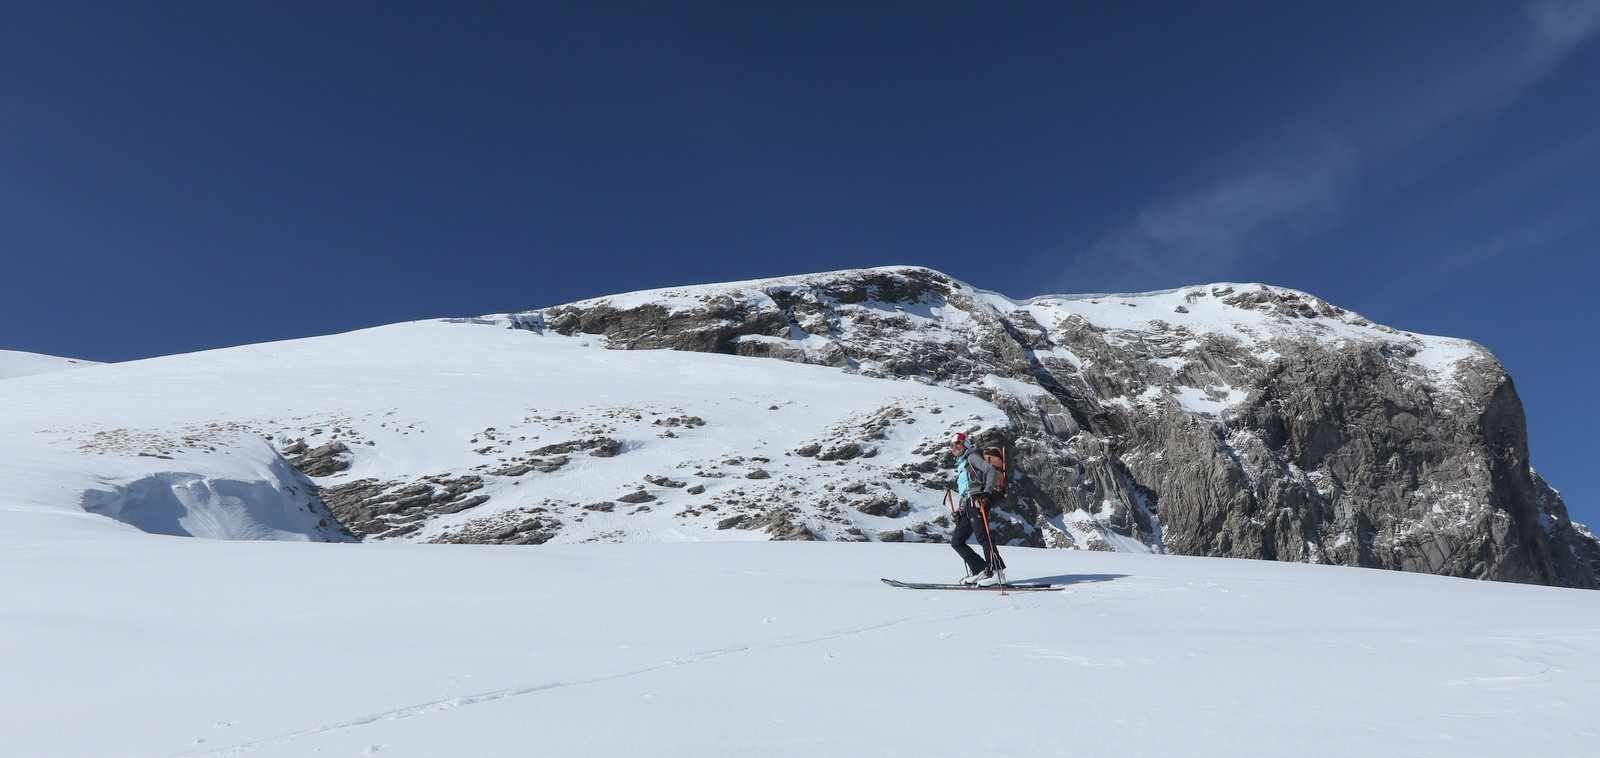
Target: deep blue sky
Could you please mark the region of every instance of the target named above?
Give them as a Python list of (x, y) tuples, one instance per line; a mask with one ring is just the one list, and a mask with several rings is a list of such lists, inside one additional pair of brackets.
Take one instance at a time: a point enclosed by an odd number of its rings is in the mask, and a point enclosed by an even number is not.
[(1600, 0), (1545, 2), (962, 2), (482, 3), (7, 0), (0, 20), (0, 348), (111, 361), (326, 333), (413, 319), (520, 310), (633, 289), (889, 264), (922, 264), (1008, 295), (1161, 289), (1215, 281), (1258, 281), (1301, 289), (1400, 329), (1476, 339), (1510, 368), (1528, 410), (1534, 465), (1565, 494), (1577, 519), (1600, 523), (1596, 302), (1600, 276)]

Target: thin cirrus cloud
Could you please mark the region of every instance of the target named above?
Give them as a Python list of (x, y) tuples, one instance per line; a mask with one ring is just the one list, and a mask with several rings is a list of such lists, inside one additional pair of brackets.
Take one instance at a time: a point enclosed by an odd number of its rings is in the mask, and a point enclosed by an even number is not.
[(1448, 127), (1469, 119), (1489, 117), (1516, 102), (1527, 89), (1550, 74), (1566, 54), (1600, 30), (1600, 3), (1595, 0), (1544, 0), (1528, 6), (1525, 26), (1515, 35), (1474, 62), (1453, 68), (1457, 73), (1418, 89), (1402, 109), (1381, 110), (1341, 125), (1293, 150), (1280, 152), (1260, 164), (1236, 171), (1184, 196), (1150, 205), (1135, 214), (1131, 222), (1106, 234), (1069, 258), (1071, 282), (1109, 289), (1147, 287), (1155, 281), (1173, 285), (1212, 280), (1249, 256), (1270, 255), (1283, 244), (1306, 238), (1337, 225), (1344, 205), (1375, 166), (1396, 161)]

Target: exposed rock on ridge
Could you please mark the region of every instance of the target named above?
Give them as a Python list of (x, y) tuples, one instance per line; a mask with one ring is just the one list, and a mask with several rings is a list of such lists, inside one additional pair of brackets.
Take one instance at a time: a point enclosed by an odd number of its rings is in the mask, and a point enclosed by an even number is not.
[[(1444, 575), (1592, 588), (1600, 584), (1600, 542), (1569, 518), (1559, 495), (1530, 469), (1524, 417), (1511, 378), (1488, 351), (1470, 342), (1410, 334), (1379, 325), (1304, 293), (1258, 285), (1209, 285), (1141, 295), (1046, 297), (1021, 302), (973, 289), (932, 270), (899, 267), (640, 293), (592, 300), (511, 316), (517, 328), (601, 337), (612, 348), (715, 352), (840, 367), (863, 375), (940, 384), (982, 397), (1007, 412), (1009, 428), (981, 430), (1010, 444), (1015, 468), (1027, 474), (1011, 504), (1006, 538), (1018, 544), (1106, 549), (1155, 549), (1181, 554), (1271, 559), (1407, 570)], [(1099, 538), (1073, 540), (1064, 524), (1091, 524)], [(786, 513), (793, 535), (814, 535)]]

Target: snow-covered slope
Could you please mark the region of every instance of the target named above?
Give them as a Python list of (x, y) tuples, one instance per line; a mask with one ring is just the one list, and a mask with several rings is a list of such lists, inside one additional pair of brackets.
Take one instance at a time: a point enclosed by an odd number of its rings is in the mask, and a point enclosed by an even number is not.
[[(605, 350), (588, 340), (536, 334), (469, 321), (409, 323), (339, 335), (124, 363), (0, 384), (0, 404), (17, 410), (0, 419), (0, 479), (13, 483), (0, 508), (76, 518), (88, 509), (158, 533), (221, 537), (260, 536), (338, 538), (304, 481), (278, 453), (338, 449), (320, 483), (326, 491), (409, 505), (433, 496), (423, 516), (378, 512), (356, 524), (366, 533), (424, 540), (544, 542), (766, 539), (770, 533), (865, 540), (864, 530), (892, 529), (945, 512), (938, 494), (904, 482), (902, 469), (938, 454), (956, 430), (969, 431), (1004, 422), (993, 405), (946, 388), (876, 381), (823, 367), (678, 352), (629, 353)], [(811, 527), (785, 514), (804, 505)], [(810, 444), (821, 451), (809, 458), (794, 453)]]
[(68, 529), (25, 539), (0, 531), (0, 676), (8, 694), (0, 725), (4, 754), (22, 756), (486, 756), (747, 755), (1590, 756), (1600, 732), (1591, 707), (1600, 688), (1600, 593), (1376, 571), (1265, 562), (1032, 549), (1011, 550), (1012, 575), (1067, 583), (1065, 591), (1006, 596), (977, 592), (918, 592), (886, 588), (876, 577), (948, 579), (959, 563), (946, 546), (775, 542), (506, 546), (228, 542)]
[(36, 375), (71, 369), (99, 365), (95, 362), (10, 350), (0, 350), (0, 380)]

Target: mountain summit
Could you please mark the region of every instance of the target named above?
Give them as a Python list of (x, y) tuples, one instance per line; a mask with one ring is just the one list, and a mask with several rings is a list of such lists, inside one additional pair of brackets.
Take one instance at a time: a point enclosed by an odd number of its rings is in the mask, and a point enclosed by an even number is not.
[[(732, 284), (641, 292), (517, 314), (506, 322), (533, 331), (600, 338), (611, 348), (715, 352), (833, 366), (864, 376), (948, 387), (985, 400), (1006, 413), (1006, 425), (980, 431), (1012, 448), (1016, 470), (1027, 474), (1005, 537), (1016, 544), (1158, 551), (1397, 569), (1455, 576), (1585, 587), (1596, 587), (1600, 547), (1584, 527), (1572, 524), (1559, 495), (1530, 468), (1524, 416), (1512, 380), (1491, 353), (1473, 342), (1400, 332), (1301, 292), (1262, 285), (1217, 284), (1142, 294), (1045, 296), (1019, 301), (973, 288), (933, 270), (891, 267)], [(912, 481), (925, 465), (902, 471)]]

